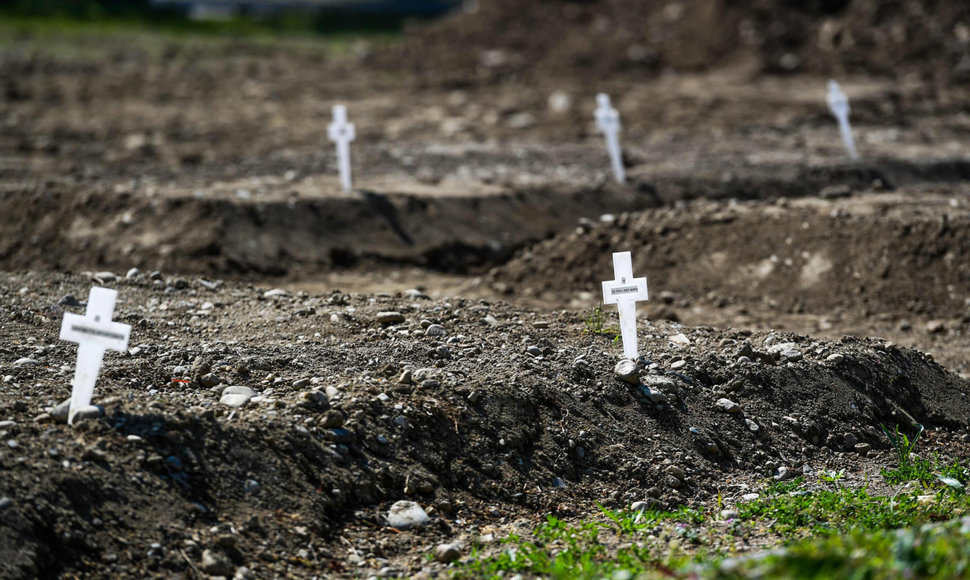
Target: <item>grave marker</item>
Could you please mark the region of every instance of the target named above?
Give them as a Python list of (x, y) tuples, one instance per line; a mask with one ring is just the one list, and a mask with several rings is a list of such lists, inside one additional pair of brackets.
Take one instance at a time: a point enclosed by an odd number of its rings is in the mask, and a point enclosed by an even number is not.
[(620, 122), (618, 111), (612, 107), (609, 95), (600, 93), (597, 97), (598, 107), (595, 112), (596, 125), (599, 130), (604, 133), (607, 147), (616, 181), (621, 184), (625, 184), (625, 173), (622, 162), (622, 156), (619, 142)]
[(617, 304), (619, 313), (621, 334), (625, 358), (636, 360), (638, 356), (637, 345), (636, 320), (636, 301), (648, 300), (647, 281), (645, 277), (633, 278), (631, 252), (626, 252), (613, 253), (614, 274), (616, 279), (609, 281), (602, 281), (604, 304)]
[(350, 142), (354, 141), (356, 136), (354, 124), (347, 121), (347, 111), (345, 105), (334, 105), (333, 110), (333, 121), (328, 127), (328, 135), (330, 140), (336, 143), (341, 183), (344, 191), (348, 192), (352, 190), (350, 155)]
[(849, 118), (850, 109), (847, 96), (842, 91), (839, 84), (831, 79), (828, 83), (827, 103), (831, 111), (838, 121), (842, 138), (851, 160), (854, 161), (860, 159), (855, 145)]
[(85, 316), (65, 312), (59, 339), (79, 343), (78, 357), (68, 416), (68, 424), (72, 423), (74, 416), (79, 409), (90, 404), (99, 370), (105, 353), (107, 349), (122, 351), (127, 348), (131, 327), (111, 320), (117, 296), (117, 291), (100, 287), (93, 287), (90, 292)]

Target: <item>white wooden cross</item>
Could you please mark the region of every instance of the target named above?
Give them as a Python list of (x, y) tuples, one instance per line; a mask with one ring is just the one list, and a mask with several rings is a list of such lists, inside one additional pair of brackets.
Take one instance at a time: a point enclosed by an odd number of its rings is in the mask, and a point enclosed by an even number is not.
[(827, 103), (831, 111), (838, 121), (842, 138), (848, 151), (851, 160), (855, 161), (859, 159), (859, 155), (856, 148), (849, 119), (850, 108), (847, 97), (842, 91), (838, 83), (831, 79), (828, 83)]
[(604, 133), (607, 147), (616, 181), (621, 184), (625, 183), (625, 172), (623, 167), (621, 150), (619, 141), (620, 123), (619, 112), (611, 106), (610, 96), (600, 93), (597, 97), (598, 107), (595, 112), (595, 117), (597, 128)]
[(625, 358), (636, 360), (638, 356), (636, 324), (636, 301), (648, 300), (647, 278), (633, 278), (631, 252), (618, 252), (613, 254), (613, 262), (615, 279), (611, 281), (602, 281), (604, 304), (617, 304), (619, 313), (621, 334)]
[(107, 349), (122, 351), (127, 348), (131, 327), (111, 320), (117, 296), (117, 291), (100, 287), (93, 287), (90, 292), (85, 316), (71, 313), (65, 313), (60, 332), (60, 339), (79, 343), (77, 364), (73, 385), (68, 417), (68, 424), (72, 423), (75, 413), (81, 408), (90, 404), (99, 370), (105, 353)]
[(347, 111), (345, 105), (334, 105), (333, 110), (333, 122), (328, 125), (328, 136), (330, 140), (336, 143), (341, 183), (344, 191), (349, 193), (352, 189), (350, 154), (350, 142), (354, 141), (356, 136), (354, 124), (347, 121)]

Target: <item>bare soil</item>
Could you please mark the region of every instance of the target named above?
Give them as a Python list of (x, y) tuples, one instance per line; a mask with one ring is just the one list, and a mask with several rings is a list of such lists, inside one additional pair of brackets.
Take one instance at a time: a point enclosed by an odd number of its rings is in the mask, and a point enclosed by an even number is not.
[[(245, 566), (254, 577), (368, 576), (390, 567), (395, 575), (431, 574), (442, 567), (424, 558), (437, 543), (461, 541), (466, 547), (542, 513), (574, 518), (595, 511), (595, 502), (617, 509), (644, 499), (664, 508), (707, 502), (720, 491), (731, 501), (786, 467), (791, 473), (847, 468), (850, 483), (878, 477), (878, 467), (892, 465), (892, 452), (877, 426), (919, 422), (931, 430), (925, 448), (959, 456), (965, 452), (970, 405), (966, 382), (920, 353), (877, 339), (822, 340), (798, 335), (647, 322), (641, 326), (642, 378), (649, 390), (620, 381), (612, 372), (621, 352), (610, 334), (589, 334), (581, 314), (526, 311), (503, 303), (461, 299), (434, 302), (417, 293), (364, 295), (343, 293), (266, 295), (268, 289), (194, 278), (151, 281), (145, 276), (113, 285), (122, 295), (114, 318), (134, 326), (131, 351), (108, 354), (96, 397), (106, 416), (71, 427), (55, 423), (44, 410), (68, 396), (75, 347), (57, 340), (64, 295), (82, 295), (93, 282), (84, 276), (36, 273), (3, 276), (3, 417), (0, 491), (4, 577), (195, 575), (205, 549), (227, 558), (229, 574)], [(406, 497), (421, 503), (432, 515), (431, 524), (416, 531), (389, 529), (384, 520), (389, 504)], [(239, 410), (220, 405), (219, 393), (229, 385), (248, 385), (260, 394)], [(772, 345), (788, 343), (801, 354), (798, 360), (773, 355)], [(726, 413), (714, 403), (725, 396), (742, 406), (739, 413)], [(402, 312), (402, 323), (380, 324), (377, 312)], [(869, 443), (876, 451), (864, 458), (853, 452), (856, 441)], [(683, 470), (684, 478), (670, 480), (671, 464)], [(432, 334), (430, 323), (442, 326), (445, 334)], [(684, 334), (687, 345), (670, 340)]]
[[(479, 15), (461, 15), (415, 32), (399, 45), (358, 44), (341, 54), (312, 43), (17, 35), (0, 52), (0, 489), (0, 577), (307, 577), (439, 574), (445, 566), (425, 558), (439, 542), (483, 543), (552, 514), (578, 517), (644, 500), (666, 508), (758, 491), (785, 466), (792, 474), (846, 468), (850, 483), (873, 482), (892, 458), (878, 425), (926, 425), (928, 450), (966, 458), (970, 330), (968, 89), (961, 72), (968, 45), (966, 10), (958, 3), (764, 3), (602, 2), (482, 3)], [(117, 319), (134, 326), (129, 352), (108, 354), (95, 399), (106, 415), (68, 428), (44, 411), (68, 397), (76, 348), (56, 340), (61, 317), (94, 283), (119, 289)], [(611, 269), (611, 252), (632, 250), (635, 271), (649, 278), (651, 300), (640, 305), (641, 381), (667, 400), (613, 375), (621, 351), (609, 329), (590, 333), (587, 322)], [(609, 91), (622, 116), (627, 185), (614, 184), (591, 114), (596, 91)], [(341, 193), (325, 127), (334, 103), (347, 103), (359, 134), (354, 149), (355, 192)], [(823, 99), (827, 74), (842, 74), (863, 161), (848, 163)], [(387, 508), (401, 498), (417, 501), (431, 514), (431, 525), (403, 531), (386, 526)], [(227, 385), (249, 386), (260, 395), (238, 410), (221, 405), (219, 393)], [(712, 17), (729, 25), (693, 44)], [(404, 322), (378, 323), (381, 311), (400, 311)], [(723, 397), (741, 405), (729, 415), (714, 404)], [(225, 565), (202, 570), (205, 550)], [(857, 454), (853, 442), (870, 443), (872, 453)], [(430, 323), (444, 326), (444, 336), (424, 332)], [(833, 33), (839, 49), (818, 45)], [(670, 34), (640, 39), (658, 26)]]

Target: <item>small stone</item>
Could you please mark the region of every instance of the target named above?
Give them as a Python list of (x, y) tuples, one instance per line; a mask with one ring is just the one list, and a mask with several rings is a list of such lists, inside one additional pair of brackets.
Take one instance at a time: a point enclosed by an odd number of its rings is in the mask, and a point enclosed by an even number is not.
[(426, 336), (445, 337), (449, 334), (447, 330), (444, 326), (437, 324), (432, 324), (426, 328), (425, 331)]
[(835, 353), (830, 355), (825, 359), (827, 363), (837, 364), (842, 362), (845, 360), (845, 356), (839, 353)]
[(777, 472), (774, 476), (774, 480), (775, 479), (780, 481), (788, 479), (791, 475), (790, 470), (786, 466), (782, 466), (778, 468)]
[(676, 345), (685, 346), (689, 345), (691, 342), (687, 336), (682, 333), (677, 334), (669, 337), (669, 341)]
[(380, 324), (386, 325), (404, 323), (406, 319), (402, 313), (394, 311), (381, 311), (376, 314), (376, 321)]
[(688, 364), (686, 360), (680, 360), (671, 364), (670, 368), (673, 370), (678, 370), (684, 368)]
[(251, 388), (244, 386), (229, 386), (222, 391), (222, 395), (220, 399), (221, 404), (234, 408), (240, 408), (247, 404), (256, 394)]
[(854, 450), (855, 446), (858, 442), (858, 438), (852, 433), (846, 433), (843, 438), (844, 445), (846, 449), (851, 451)]
[(103, 450), (95, 446), (87, 447), (82, 455), (82, 459), (85, 460), (99, 462), (106, 462), (108, 458), (108, 454)]
[(730, 520), (739, 518), (739, 513), (735, 510), (729, 509), (725, 509), (720, 512), (720, 516), (722, 520)]
[(8, 429), (16, 425), (16, 422), (12, 420), (3, 420), (5, 421), (0, 421), (0, 429)]
[(715, 406), (724, 411), (728, 413), (737, 413), (741, 411), (740, 406), (736, 403), (726, 398), (721, 398), (716, 402)]
[(686, 480), (686, 474), (682, 468), (676, 465), (671, 465), (666, 469), (666, 473), (682, 481)]
[(59, 423), (67, 423), (68, 415), (70, 404), (70, 397), (52, 408), (48, 408), (47, 412), (53, 420)]
[(683, 481), (671, 475), (667, 475), (664, 479), (664, 482), (668, 487), (676, 489), (681, 487), (683, 485)]
[(80, 408), (76, 411), (73, 420), (75, 424), (80, 421), (90, 419), (96, 419), (104, 416), (104, 411), (101, 406), (93, 405), (88, 405)]
[(542, 350), (538, 347), (534, 345), (530, 345), (526, 350), (527, 354), (534, 357), (538, 357), (542, 355)]
[(742, 496), (742, 500), (747, 501), (752, 501), (756, 500), (760, 497), (758, 493), (749, 493)]
[(78, 307), (83, 304), (73, 295), (69, 294), (61, 298), (61, 300), (57, 303), (62, 306), (73, 307)]
[(41, 363), (37, 360), (30, 358), (21, 358), (15, 361), (14, 364), (16, 366), (35, 366)]
[(745, 419), (745, 422), (750, 431), (755, 432), (759, 431), (760, 428), (758, 424), (754, 421), (750, 419)]
[(331, 409), (325, 413), (321, 422), (321, 426), (328, 429), (337, 428), (342, 426), (347, 418), (344, 413), (336, 409)]
[(140, 270), (138, 268), (134, 267), (133, 267), (126, 272), (125, 277), (126, 280), (130, 280), (134, 279), (140, 274)]
[(942, 334), (946, 332), (946, 326), (944, 321), (940, 320), (933, 320), (926, 323), (925, 329), (928, 334)]
[(401, 500), (392, 505), (386, 517), (389, 526), (398, 529), (406, 529), (412, 527), (426, 525), (430, 520), (430, 518), (422, 507), (415, 502), (406, 500)]
[(454, 544), (439, 544), (435, 550), (435, 560), (442, 563), (449, 563), (457, 561), (461, 557), (461, 553), (458, 547)]
[(105, 271), (94, 273), (93, 277), (102, 282), (107, 283), (113, 282), (117, 280), (118, 276), (111, 272)]
[(208, 373), (201, 377), (200, 381), (201, 385), (205, 388), (211, 388), (216, 386), (222, 383), (222, 379), (218, 376), (212, 373)]
[(614, 370), (615, 375), (620, 379), (628, 383), (636, 385), (639, 384), (639, 374), (636, 362), (631, 359), (623, 359), (616, 364)]
[(421, 299), (422, 300), (430, 300), (430, 297), (420, 290), (418, 289), (408, 289), (403, 292), (404, 296), (410, 299), (415, 300)]
[(856, 453), (863, 457), (867, 456), (869, 452), (870, 452), (872, 448), (870, 444), (864, 442), (860, 442), (855, 444), (854, 449)]
[(5, 495), (4, 497), (0, 497), (0, 511), (4, 510), (13, 505), (13, 500)]
[(263, 297), (266, 298), (282, 297), (289, 296), (289, 292), (283, 289), (279, 288), (275, 288), (270, 290), (263, 293)]
[(654, 404), (661, 404), (667, 402), (670, 398), (670, 397), (657, 389), (656, 387), (652, 387), (645, 384), (641, 384), (640, 387), (641, 392)]
[(219, 552), (209, 549), (203, 551), (200, 568), (206, 573), (215, 576), (230, 576), (233, 572), (233, 567), (231, 561), (225, 556)]
[(401, 374), (397, 380), (397, 383), (405, 385), (412, 384), (414, 383), (412, 370), (406, 368)]
[(738, 350), (735, 355), (735, 358), (747, 357), (747, 358), (751, 359), (755, 357), (755, 353), (751, 344), (749, 340), (745, 340), (740, 343)]
[(324, 392), (318, 391), (307, 391), (300, 393), (299, 398), (305, 407), (314, 408), (321, 410), (327, 410), (329, 407), (329, 401), (327, 396)]

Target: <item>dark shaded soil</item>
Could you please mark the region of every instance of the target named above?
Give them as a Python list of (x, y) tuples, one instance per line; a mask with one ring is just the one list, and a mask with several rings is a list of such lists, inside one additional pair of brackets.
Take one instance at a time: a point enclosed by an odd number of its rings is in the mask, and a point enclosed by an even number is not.
[[(710, 500), (719, 490), (731, 497), (779, 470), (849, 469), (851, 483), (892, 460), (878, 426), (921, 422), (931, 431), (926, 448), (961, 453), (970, 414), (966, 382), (917, 352), (874, 339), (819, 340), (803, 336), (646, 323), (641, 327), (642, 379), (651, 392), (618, 380), (611, 371), (622, 350), (606, 335), (589, 334), (580, 315), (535, 313), (500, 303), (456, 299), (443, 303), (415, 297), (343, 294), (265, 296), (265, 289), (190, 279), (112, 283), (121, 292), (115, 319), (134, 325), (130, 352), (107, 356), (95, 399), (107, 416), (70, 427), (52, 422), (42, 411), (68, 395), (75, 348), (57, 340), (64, 294), (82, 296), (93, 282), (80, 276), (35, 273), (0, 277), (3, 319), (0, 364), (3, 414), (0, 491), (3, 577), (194, 575), (204, 549), (226, 556), (229, 576), (244, 565), (254, 577), (367, 576), (389, 566), (404, 576), (438, 568), (423, 557), (438, 542), (476, 540), (484, 528), (499, 529), (528, 514), (582, 515), (599, 502), (615, 509), (643, 499), (665, 507)], [(414, 531), (389, 530), (382, 520), (389, 504), (404, 497), (417, 501), (432, 513), (431, 525)], [(261, 395), (237, 411), (220, 404), (218, 392), (227, 384), (249, 385)], [(375, 322), (378, 310), (403, 312), (405, 322), (388, 326)], [(780, 359), (771, 346), (788, 342), (801, 358)], [(714, 405), (723, 396), (740, 404), (741, 412), (730, 415)], [(876, 449), (865, 459), (852, 452), (855, 439)], [(431, 336), (421, 331), (430, 323), (443, 325), (448, 335)], [(691, 343), (682, 347), (669, 338), (682, 332)], [(684, 479), (670, 478), (671, 464), (684, 470)]]

